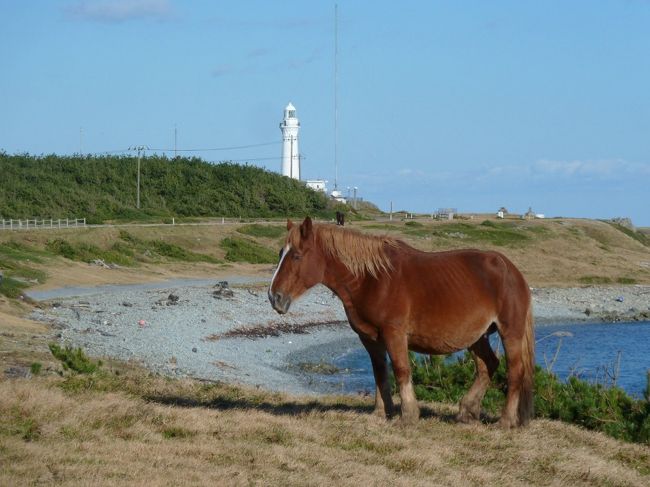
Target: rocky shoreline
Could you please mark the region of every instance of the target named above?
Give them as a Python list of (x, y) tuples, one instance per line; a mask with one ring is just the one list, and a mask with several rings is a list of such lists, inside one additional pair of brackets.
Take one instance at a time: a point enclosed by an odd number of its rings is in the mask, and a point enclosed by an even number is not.
[(551, 323), (605, 323), (650, 321), (650, 286), (632, 285), (634, 286), (594, 286), (575, 288), (536, 288), (532, 289), (535, 322), (539, 325)]
[[(139, 363), (153, 371), (173, 376), (242, 383), (267, 389), (310, 394), (315, 393), (303, 371), (296, 367), (296, 361), (318, 363), (336, 358), (360, 346), (357, 336), (349, 327), (340, 301), (326, 288), (318, 286), (294, 304), (289, 314), (280, 317), (269, 306), (265, 287), (240, 281), (241, 285), (230, 285), (224, 281), (205, 283), (174, 281), (172, 286), (132, 285), (81, 291), (73, 289), (68, 297), (59, 289), (55, 300), (42, 301), (31, 317), (55, 327), (60, 342), (82, 347), (91, 356), (106, 356)], [(595, 286), (582, 288), (533, 288), (534, 312), (537, 327), (559, 323), (592, 323), (632, 321), (650, 321), (650, 286)]]

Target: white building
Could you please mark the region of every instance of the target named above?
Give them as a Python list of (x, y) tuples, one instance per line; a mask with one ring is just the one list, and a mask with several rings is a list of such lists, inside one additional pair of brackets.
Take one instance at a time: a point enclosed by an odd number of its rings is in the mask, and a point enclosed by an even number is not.
[(282, 133), (283, 146), (282, 151), (282, 175), (300, 180), (300, 159), (298, 141), (298, 135), (300, 124), (296, 116), (296, 108), (289, 102), (284, 111), (284, 117), (280, 125)]
[(306, 186), (316, 191), (321, 191), (319, 192), (327, 193), (327, 190), (326, 185), (327, 181), (325, 180), (318, 180), (314, 179), (316, 180), (306, 180)]

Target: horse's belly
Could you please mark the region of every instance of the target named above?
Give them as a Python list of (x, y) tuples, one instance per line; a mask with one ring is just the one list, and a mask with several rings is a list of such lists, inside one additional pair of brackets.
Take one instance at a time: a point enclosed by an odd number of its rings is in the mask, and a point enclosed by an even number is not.
[(449, 354), (467, 348), (476, 342), (482, 335), (486, 333), (489, 327), (495, 320), (491, 318), (486, 318), (468, 323), (456, 323), (452, 322), (444, 323), (424, 323), (419, 326), (413, 327), (408, 334), (408, 341), (409, 349), (420, 353), (435, 354)]

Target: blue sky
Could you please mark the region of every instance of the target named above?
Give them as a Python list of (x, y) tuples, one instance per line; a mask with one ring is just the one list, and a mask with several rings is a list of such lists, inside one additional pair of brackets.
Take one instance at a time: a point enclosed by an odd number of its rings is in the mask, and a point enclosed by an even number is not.
[[(503, 206), (516, 213), (532, 208), (547, 215), (604, 218), (629, 215), (637, 225), (650, 225), (650, 0), (551, 1), (339, 1), (339, 190), (357, 185), (360, 194), (387, 211), (392, 200), (394, 208), (428, 213), (439, 207), (455, 207), (464, 212), (492, 212)], [(243, 160), (279, 172), (280, 165), (279, 123), (285, 104), (293, 101), (302, 125), (300, 137), (304, 177), (334, 180), (334, 1), (324, 1), (36, 0), (0, 0), (0, 149), (10, 153), (93, 153), (125, 149), (138, 143), (161, 149), (173, 148), (176, 125), (179, 149), (212, 148), (279, 142), (271, 145), (236, 150), (191, 153), (212, 161)]]

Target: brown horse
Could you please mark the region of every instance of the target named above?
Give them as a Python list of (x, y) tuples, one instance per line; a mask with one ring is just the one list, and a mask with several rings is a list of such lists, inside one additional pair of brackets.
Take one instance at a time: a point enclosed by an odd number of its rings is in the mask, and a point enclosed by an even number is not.
[(475, 362), (477, 373), (475, 381), (461, 401), (457, 420), (464, 422), (479, 420), (482, 400), (499, 361), (487, 341), (489, 333), (498, 332), (504, 345), (507, 364), (507, 399), (499, 424), (506, 428), (528, 424), (533, 412), (534, 339), (530, 289), (520, 271), (502, 253), (474, 250), (463, 250), (431, 253), (419, 251), (394, 238), (368, 235), (334, 226), (314, 224), (308, 216), (300, 226), (287, 221), (288, 235), (267, 295), (277, 313), (286, 313), (293, 301), (314, 285), (322, 283), (334, 292), (342, 301), (351, 327), (357, 332), (371, 359), (376, 384), (375, 413), (392, 417), (393, 407), (388, 378), (386, 352), (390, 358), (401, 396), (402, 422), (413, 422), (420, 416), (412, 385), (408, 350), (431, 354), (446, 354), (468, 348)]

